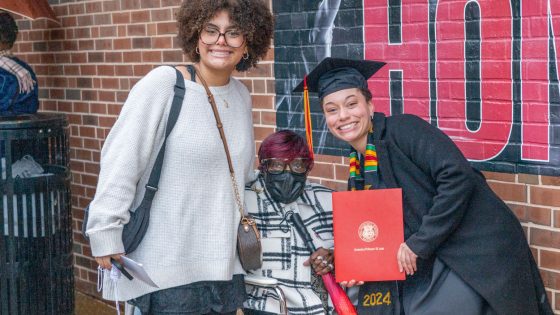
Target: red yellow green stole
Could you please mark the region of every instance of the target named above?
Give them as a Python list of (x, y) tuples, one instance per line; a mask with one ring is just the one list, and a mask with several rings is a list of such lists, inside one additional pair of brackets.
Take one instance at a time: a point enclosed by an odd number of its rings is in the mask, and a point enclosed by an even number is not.
[(365, 157), (361, 161), (360, 156), (356, 150), (352, 148), (349, 158), (350, 158), (349, 173), (350, 175), (348, 183), (348, 190), (367, 190), (376, 185), (379, 180), (377, 170), (378, 172), (378, 162), (376, 148), (373, 144), (373, 132), (371, 129), (368, 135), (368, 141), (366, 146)]

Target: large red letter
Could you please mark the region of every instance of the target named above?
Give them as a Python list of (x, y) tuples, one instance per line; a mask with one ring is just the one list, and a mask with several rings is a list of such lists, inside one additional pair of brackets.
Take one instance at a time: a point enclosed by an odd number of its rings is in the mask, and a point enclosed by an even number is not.
[(383, 61), (388, 64), (369, 81), (369, 85), (374, 95), (376, 111), (395, 114), (402, 112), (414, 114), (429, 120), (429, 103), (430, 105), (428, 26), (429, 9), (428, 0), (421, 3), (417, 0), (364, 0), (364, 19), (365, 59)]
[[(508, 143), (512, 127), (513, 104), (512, 99), (512, 14), (509, 0), (486, 0), (474, 1), (440, 0), (437, 5), (436, 20), (436, 62), (437, 96), (438, 126), (451, 137), (469, 159), (478, 161), (491, 159), (499, 154)], [(474, 36), (479, 38), (480, 45), (478, 49), (480, 75), (478, 75), (480, 82), (466, 81), (466, 72), (473, 73), (470, 68), (466, 70), (465, 40)], [(467, 27), (465, 20), (466, 9), (471, 7), (479, 8), (480, 16), (480, 34), (465, 34)], [(467, 100), (480, 104), (479, 116), (481, 122), (475, 121), (476, 128), (467, 127)], [(478, 89), (479, 99), (467, 99), (466, 87)]]
[[(560, 12), (560, 6), (557, 1), (543, 0), (539, 1), (521, 0), (521, 20), (522, 26), (521, 61), (522, 97), (522, 141), (521, 158), (524, 160), (549, 161), (550, 100), (549, 94), (551, 74), (548, 61), (551, 60), (549, 42), (549, 26), (551, 24), (555, 43), (557, 39), (556, 32), (560, 31), (560, 16), (552, 17), (551, 12)], [(558, 61), (559, 56), (555, 44), (552, 48)], [(558, 65), (556, 61), (556, 68), (558, 71)]]

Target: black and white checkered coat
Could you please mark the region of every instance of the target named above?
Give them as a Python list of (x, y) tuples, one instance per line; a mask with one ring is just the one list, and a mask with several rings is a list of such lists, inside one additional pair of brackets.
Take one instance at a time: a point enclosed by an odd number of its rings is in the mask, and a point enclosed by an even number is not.
[[(329, 298), (326, 310), (321, 298), (312, 287), (317, 281), (317, 276), (312, 276), (312, 268), (302, 264), (311, 256), (302, 239), (287, 220), (290, 211), (299, 213), (308, 229), (316, 247), (334, 248), (332, 229), (332, 203), (331, 196), (332, 190), (317, 184), (307, 183), (304, 192), (300, 198), (294, 202), (286, 205), (275, 202), (264, 188), (264, 179), (260, 176), (250, 187), (246, 187), (245, 198), (246, 209), (255, 218), (262, 237), (263, 264), (261, 269), (250, 271), (251, 274), (273, 278), (277, 279), (280, 286), (284, 292), (288, 303), (289, 314), (332, 314), (332, 306)], [(248, 298), (244, 307), (274, 313), (279, 313), (279, 301), (273, 290), (255, 286), (247, 285)], [(327, 300), (326, 294), (322, 292), (323, 300)]]

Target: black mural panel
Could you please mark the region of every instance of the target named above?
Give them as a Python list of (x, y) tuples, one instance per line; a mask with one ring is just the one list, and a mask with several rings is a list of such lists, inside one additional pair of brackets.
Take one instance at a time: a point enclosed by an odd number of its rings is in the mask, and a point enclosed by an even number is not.
[[(273, 8), (276, 19), (275, 42), (275, 59), (277, 123), (278, 129), (290, 129), (304, 135), (303, 104), (303, 96), (292, 94), (293, 88), (303, 79), (304, 75), (312, 69), (323, 59), (328, 56), (355, 59), (363, 59), (363, 9), (361, 0), (291, 0), (289, 1), (273, 1)], [(315, 152), (322, 154), (341, 155), (346, 154), (347, 149), (345, 145), (330, 135), (326, 127), (317, 98), (311, 93), (312, 122)]]

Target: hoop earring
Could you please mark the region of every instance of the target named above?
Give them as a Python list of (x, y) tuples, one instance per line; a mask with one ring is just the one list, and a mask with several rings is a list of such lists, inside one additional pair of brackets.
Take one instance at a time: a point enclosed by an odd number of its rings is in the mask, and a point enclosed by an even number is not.
[(199, 54), (200, 56), (200, 52), (198, 47), (198, 45), (195, 49), (196, 54)]
[(248, 51), (243, 54), (243, 59), (245, 60), (249, 59), (250, 55), (249, 55)]

